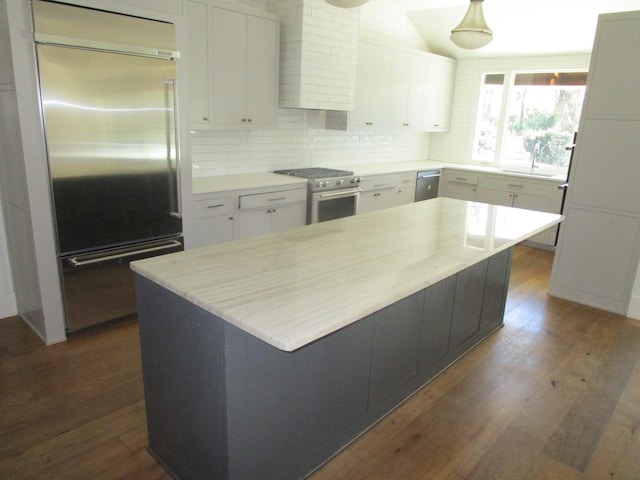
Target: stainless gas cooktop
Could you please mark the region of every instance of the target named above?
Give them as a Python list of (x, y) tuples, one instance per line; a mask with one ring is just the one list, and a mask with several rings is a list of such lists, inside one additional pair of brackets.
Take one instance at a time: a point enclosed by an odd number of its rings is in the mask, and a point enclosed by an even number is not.
[(309, 179), (309, 191), (330, 190), (352, 187), (360, 183), (363, 178), (355, 176), (353, 171), (320, 167), (277, 170), (273, 173), (288, 175), (303, 178)]

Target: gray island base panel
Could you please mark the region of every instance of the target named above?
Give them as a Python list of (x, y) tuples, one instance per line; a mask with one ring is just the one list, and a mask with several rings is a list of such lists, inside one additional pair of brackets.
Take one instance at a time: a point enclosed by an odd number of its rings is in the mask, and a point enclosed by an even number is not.
[(300, 479), (311, 473), (428, 382), (502, 325), (512, 257), (510, 247), (326, 336), (293, 351), (282, 351), (136, 273), (142, 360), (150, 452), (176, 479)]

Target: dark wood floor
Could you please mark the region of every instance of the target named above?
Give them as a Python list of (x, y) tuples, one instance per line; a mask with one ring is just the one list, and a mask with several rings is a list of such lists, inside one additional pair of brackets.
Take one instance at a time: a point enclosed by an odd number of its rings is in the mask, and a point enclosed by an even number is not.
[[(552, 257), (549, 252), (518, 246), (515, 255), (504, 327), (342, 452), (311, 478), (315, 480), (334, 479), (510, 479), (640, 479), (640, 322), (546, 296)], [(166, 479), (170, 478), (145, 451), (146, 432), (137, 325), (135, 320), (75, 335), (65, 343), (46, 347), (19, 318), (0, 319), (0, 479)]]

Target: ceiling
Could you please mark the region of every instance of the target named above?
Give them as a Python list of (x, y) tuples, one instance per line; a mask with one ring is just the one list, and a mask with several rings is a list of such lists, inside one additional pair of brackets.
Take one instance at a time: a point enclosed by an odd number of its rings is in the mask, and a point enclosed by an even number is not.
[(597, 19), (600, 13), (640, 10), (640, 0), (484, 0), (483, 5), (484, 15), (488, 25), (494, 31), (494, 39), (489, 45), (477, 50), (464, 50), (454, 45), (449, 39), (450, 31), (460, 22), (466, 11), (469, 4), (469, 0), (376, 0), (380, 2), (406, 12), (427, 42), (433, 52), (457, 58), (485, 58), (503, 56), (559, 55), (564, 54), (590, 53), (593, 43)]

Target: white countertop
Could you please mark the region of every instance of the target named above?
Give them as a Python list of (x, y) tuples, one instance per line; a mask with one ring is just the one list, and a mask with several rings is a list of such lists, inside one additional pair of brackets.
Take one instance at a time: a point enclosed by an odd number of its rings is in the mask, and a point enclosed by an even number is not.
[(195, 194), (219, 192), (268, 187), (294, 186), (298, 185), (306, 187), (308, 183), (306, 179), (271, 173), (269, 172), (258, 172), (256, 173), (240, 174), (216, 176), (200, 177), (194, 177), (192, 180), (192, 193)]
[[(524, 177), (532, 179), (562, 182), (566, 181), (566, 176), (561, 175), (553, 176), (536, 175), (524, 172), (504, 171), (499, 168), (480, 165), (466, 164), (428, 160), (422, 161), (396, 162), (374, 164), (356, 165), (346, 165), (334, 167), (352, 171), (359, 176), (379, 175), (408, 172), (417, 172), (431, 169), (444, 168), (473, 171), (480, 173), (486, 173)], [(300, 186), (308, 184), (306, 179), (277, 174), (269, 172), (257, 172), (253, 173), (200, 177), (193, 177), (192, 194), (214, 193), (257, 188), (264, 188), (294, 186)]]
[(281, 350), (292, 351), (354, 322), (519, 242), (561, 221), (561, 215), (441, 198), (293, 229), (253, 239), (241, 240), (133, 262), (132, 270)]

